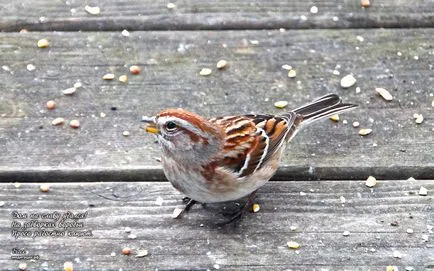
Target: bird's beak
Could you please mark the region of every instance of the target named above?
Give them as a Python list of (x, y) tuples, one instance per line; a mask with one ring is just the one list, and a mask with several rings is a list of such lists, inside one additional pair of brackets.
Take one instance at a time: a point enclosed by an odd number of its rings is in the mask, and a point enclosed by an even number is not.
[(151, 117), (143, 116), (141, 122), (142, 122), (146, 123), (144, 127), (143, 127), (146, 132), (154, 134), (158, 134), (160, 132), (158, 128), (156, 126), (156, 121), (155, 117)]

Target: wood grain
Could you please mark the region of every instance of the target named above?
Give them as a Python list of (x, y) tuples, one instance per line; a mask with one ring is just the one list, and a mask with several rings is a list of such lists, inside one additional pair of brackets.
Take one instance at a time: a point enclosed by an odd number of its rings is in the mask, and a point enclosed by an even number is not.
[[(282, 269), (310, 270), (318, 268), (333, 270), (385, 270), (386, 265), (397, 265), (401, 271), (406, 266), (411, 266), (416, 270), (428, 270), (434, 266), (433, 244), (432, 226), (434, 222), (433, 202), (434, 180), (402, 181), (380, 180), (374, 189), (367, 188), (362, 181), (321, 181), (271, 182), (259, 190), (256, 200), (262, 208), (258, 213), (248, 213), (238, 225), (220, 228), (214, 225), (221, 217), (215, 214), (224, 207), (233, 208), (233, 203), (209, 205), (205, 208), (196, 205), (183, 219), (171, 219), (171, 213), (176, 206), (182, 206), (181, 197), (167, 182), (81, 183), (52, 183), (48, 193), (40, 192), (37, 183), (26, 183), (17, 188), (11, 183), (0, 184), (0, 199), (6, 203), (0, 209), (0, 263), (3, 270), (16, 270), (19, 262), (9, 259), (12, 248), (24, 248), (32, 255), (40, 255), (40, 261), (26, 261), (30, 270), (59, 270), (65, 261), (74, 261), (75, 270), (116, 270), (193, 269), (214, 270), (217, 263), (222, 270), (247, 270)], [(69, 210), (75, 212), (88, 211), (88, 217), (85, 221), (85, 229), (92, 230), (94, 236), (87, 238), (14, 238), (10, 236), (11, 213), (16, 210), (22, 213), (65, 212)], [(131, 247), (134, 253), (140, 248), (149, 250), (149, 255), (143, 258), (121, 255), (123, 247)], [(290, 250), (285, 243), (290, 240), (297, 241), (302, 246), (296, 251)], [(429, 190), (428, 196), (419, 196), (417, 193), (421, 185)], [(130, 228), (136, 239), (129, 239), (125, 227)], [(392, 257), (395, 250), (403, 254), (401, 259)], [(343, 236), (343, 231), (351, 231), (349, 236)], [(162, 197), (161, 206), (155, 200)], [(290, 231), (290, 226), (297, 226), (295, 231)], [(406, 232), (409, 228), (414, 230), (411, 235)], [(347, 202), (341, 203), (340, 197), (344, 197)], [(423, 240), (424, 235), (428, 236), (428, 242)], [(116, 255), (110, 256), (113, 251)]]
[[(288, 109), (297, 107), (327, 93), (338, 93), (347, 102), (359, 104), (359, 108), (341, 116), (348, 124), (326, 120), (314, 124), (299, 133), (285, 153), (276, 179), (363, 179), (372, 174), (381, 178), (400, 179), (412, 176), (416, 178), (432, 178), (434, 173), (434, 134), (432, 130), (434, 122), (431, 104), (433, 97), (433, 57), (432, 46), (425, 37), (434, 35), (433, 29), (391, 30), (347, 30), (251, 31), (134, 32), (128, 39), (115, 32), (89, 33), (54, 33), (0, 34), (3, 68), (0, 72), (0, 111), (0, 147), (3, 151), (0, 161), (0, 180), (5, 181), (39, 181), (44, 178), (71, 181), (161, 180), (163, 176), (159, 162), (160, 151), (155, 141), (140, 128), (141, 115), (153, 115), (165, 107), (182, 107), (208, 117), (253, 112), (278, 114), (285, 111), (274, 108), (273, 103), (279, 100), (288, 100)], [(356, 93), (356, 88), (342, 89), (339, 85), (340, 78), (349, 73), (355, 73), (361, 93)], [(81, 128), (74, 130), (65, 125), (55, 128), (50, 122), (57, 117), (81, 120)], [(109, 72), (129, 75), (128, 83), (102, 80), (102, 76)], [(388, 103), (375, 93), (375, 87), (384, 87), (393, 94), (394, 100)], [(362, 128), (372, 128), (374, 133), (365, 137), (358, 136), (358, 129), (352, 127), (352, 121), (359, 121)], [(77, 80), (84, 84), (73, 96), (63, 96), (61, 90), (72, 87)], [(283, 64), (291, 64), (297, 71), (297, 77), (293, 79), (287, 77)], [(47, 37), (52, 45), (46, 49), (36, 48), (36, 40)], [(230, 62), (226, 70), (218, 71), (214, 68), (217, 61), (223, 58)], [(128, 67), (133, 64), (141, 65), (142, 73), (136, 76), (129, 74)], [(208, 78), (197, 75), (202, 67), (213, 68), (213, 72)], [(413, 113), (422, 113), (426, 120), (418, 126), (413, 119)], [(45, 108), (45, 103), (53, 98), (57, 103), (57, 109), (50, 111)], [(25, 66), (30, 63), (36, 65), (36, 71), (29, 72)], [(332, 73), (338, 64), (341, 76)], [(124, 130), (131, 131), (129, 138), (122, 135)], [(361, 43), (356, 36), (362, 36), (365, 40)], [(100, 117), (101, 111), (107, 117)]]
[[(212, 0), (208, 1), (190, 0), (184, 0), (174, 1), (176, 8), (170, 11), (166, 6), (168, 1), (133, 0), (111, 1), (85, 1), (81, 0), (63, 1), (40, 0), (35, 2), (27, 0), (18, 2), (2, 0), (0, 7), (0, 31), (18, 31), (24, 28), (33, 31), (91, 31), (102, 30), (106, 31), (137, 30), (183, 30), (276, 29), (280, 28), (293, 29), (334, 28), (377, 28), (434, 27), (434, 6), (431, 1), (418, 0), (414, 1), (403, 1), (383, 0), (373, 1), (370, 8), (362, 8), (359, 1), (352, 0), (332, 1), (304, 1), (256, 0), (228, 1)], [(98, 6), (102, 9), (100, 15), (90, 15), (84, 10), (85, 5)], [(318, 13), (314, 14), (309, 11), (315, 4), (318, 8)]]

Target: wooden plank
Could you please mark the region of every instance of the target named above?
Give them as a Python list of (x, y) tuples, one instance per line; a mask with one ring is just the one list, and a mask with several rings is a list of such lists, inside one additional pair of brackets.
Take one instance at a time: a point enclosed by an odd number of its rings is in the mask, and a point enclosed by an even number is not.
[[(45, 31), (49, 30), (66, 31), (72, 31), (81, 30), (85, 31), (108, 30), (170, 30), (261, 29), (274, 29), (279, 28), (296, 29), (319, 28), (361, 28), (432, 27), (434, 20), (434, 6), (431, 1), (418, 0), (414, 1), (403, 1), (383, 0), (373, 1), (370, 8), (362, 8), (359, 1), (350, 0), (336, 1), (300, 1), (260, 0), (225, 1), (215, 0), (206, 1), (194, 0), (181, 0), (175, 2), (176, 8), (170, 11), (166, 6), (168, 1), (130, 0), (97, 2), (99, 1), (59, 1), (41, 0), (37, 2), (27, 0), (18, 2), (2, 0), (0, 11), (0, 31), (18, 31), (24, 28), (34, 31)], [(95, 16), (87, 13), (84, 8), (86, 4), (101, 7), (101, 13)], [(316, 5), (319, 13), (310, 13), (311, 8)]]
[[(397, 265), (401, 271), (408, 265), (417, 270), (428, 270), (434, 266), (433, 241), (432, 227), (434, 222), (433, 209), (434, 180), (398, 181), (380, 180), (374, 189), (366, 188), (363, 181), (347, 181), (318, 181), (270, 182), (260, 189), (256, 200), (262, 208), (258, 213), (248, 213), (238, 225), (220, 228), (214, 225), (219, 218), (215, 214), (224, 207), (233, 208), (233, 203), (195, 207), (182, 219), (172, 219), (171, 214), (174, 208), (181, 205), (181, 196), (167, 182), (87, 183), (52, 183), (48, 193), (39, 192), (38, 183), (24, 183), (18, 188), (12, 183), (0, 183), (0, 199), (5, 203), (0, 209), (0, 238), (3, 242), (0, 248), (0, 263), (3, 270), (16, 270), (20, 261), (10, 260), (11, 248), (25, 249), (31, 255), (40, 255), (40, 261), (26, 261), (30, 270), (59, 270), (65, 261), (75, 261), (75, 270), (122, 270), (187, 269), (216, 269), (216, 264), (223, 270), (280, 270), (284, 269), (309, 270), (317, 269), (342, 270), (385, 270), (386, 265)], [(88, 212), (83, 229), (92, 231), (93, 237), (81, 238), (63, 237), (12, 238), (11, 233), (12, 211), (23, 213)], [(121, 249), (128, 246), (135, 252), (140, 248), (149, 250), (149, 256), (142, 258), (121, 255)], [(302, 246), (296, 251), (288, 249), (286, 242), (290, 240), (297, 241)], [(420, 185), (428, 189), (428, 196), (418, 196)], [(399, 252), (403, 258), (394, 258), (394, 251)], [(137, 235), (137, 239), (128, 239), (129, 234)], [(350, 231), (350, 236), (343, 236), (343, 231)], [(126, 227), (131, 228), (131, 233), (124, 232)], [(297, 230), (291, 231), (290, 226), (296, 226)], [(413, 229), (413, 234), (407, 233), (407, 229)], [(346, 202), (342, 203), (340, 197), (344, 197)], [(110, 256), (113, 251), (116, 255)]]
[[(167, 107), (183, 107), (208, 117), (253, 112), (282, 113), (272, 105), (276, 100), (287, 100), (291, 109), (328, 93), (338, 93), (347, 102), (359, 104), (360, 108), (341, 116), (348, 124), (337, 123), (327, 120), (314, 124), (297, 135), (282, 160), (282, 167), (277, 175), (277, 179), (362, 179), (371, 174), (383, 178), (433, 178), (434, 148), (433, 117), (431, 103), (433, 99), (433, 51), (427, 37), (434, 37), (434, 29), (398, 30), (340, 30), (280, 31), (172, 32), (133, 32), (129, 38), (122, 37), (117, 33), (56, 33), (0, 34), (3, 68), (0, 74), (0, 149), (4, 151), (0, 159), (0, 179), (4, 181), (38, 181), (43, 178), (81, 181), (110, 180), (153, 180), (162, 178), (161, 166), (154, 157), (160, 157), (160, 151), (153, 138), (140, 129), (140, 116), (154, 114)], [(104, 73), (113, 72), (118, 76), (127, 73), (130, 64), (139, 64), (143, 70), (139, 76), (129, 75), (128, 83), (101, 80)], [(75, 131), (67, 126), (53, 127), (50, 122), (57, 117), (81, 120), (81, 127)], [(343, 89), (338, 85), (342, 76), (350, 73), (355, 73), (360, 93), (355, 88)], [(374, 87), (383, 87), (391, 91), (395, 99), (388, 103), (376, 94)], [(358, 129), (352, 127), (353, 121), (359, 121), (364, 128), (373, 128), (373, 133), (366, 137), (358, 136)], [(63, 96), (61, 90), (71, 87), (79, 80), (84, 85), (72, 96)], [(297, 77), (293, 79), (287, 77), (283, 64), (291, 64), (297, 71)], [(230, 62), (227, 70), (217, 71), (214, 64), (223, 57)], [(52, 45), (46, 49), (37, 48), (35, 42), (41, 38), (48, 38)], [(214, 68), (213, 74), (207, 77), (197, 75), (202, 67)], [(417, 126), (413, 118), (413, 113), (423, 113), (425, 122)], [(46, 101), (53, 99), (57, 102), (57, 109), (50, 111), (45, 108)], [(31, 72), (26, 69), (27, 64), (34, 64), (37, 70)], [(341, 76), (332, 73), (338, 64)], [(124, 130), (131, 131), (129, 138), (122, 135)], [(356, 36), (364, 37), (361, 43)], [(107, 117), (99, 117), (102, 111)]]

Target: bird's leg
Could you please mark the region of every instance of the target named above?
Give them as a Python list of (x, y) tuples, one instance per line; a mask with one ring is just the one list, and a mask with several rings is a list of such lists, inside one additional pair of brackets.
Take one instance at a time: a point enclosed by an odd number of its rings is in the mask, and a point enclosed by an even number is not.
[(253, 203), (253, 200), (256, 194), (256, 189), (255, 191), (251, 193), (248, 197), (247, 201), (236, 211), (230, 214), (226, 214), (225, 216), (229, 216), (229, 220), (219, 223), (218, 224), (219, 226), (223, 226), (237, 221), (241, 218), (243, 213), (248, 210)]
[[(199, 202), (188, 197), (184, 197), (182, 200), (185, 205), (184, 209), (181, 212), (177, 217), (178, 218), (180, 218), (186, 213), (197, 203), (199, 203)], [(202, 206), (206, 206), (204, 205), (206, 204), (202, 203), (201, 202)]]

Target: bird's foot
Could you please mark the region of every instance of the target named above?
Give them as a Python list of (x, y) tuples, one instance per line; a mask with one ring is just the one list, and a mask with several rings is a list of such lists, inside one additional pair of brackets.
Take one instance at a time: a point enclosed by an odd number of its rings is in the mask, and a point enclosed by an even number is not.
[(229, 219), (226, 220), (221, 222), (219, 222), (215, 225), (219, 226), (223, 226), (234, 223), (238, 222), (242, 218), (244, 213), (251, 209), (256, 192), (257, 191), (253, 191), (249, 196), (246, 202), (234, 212), (227, 212), (223, 211), (218, 214), (220, 214)]

